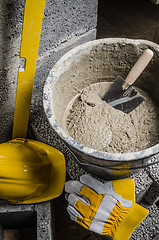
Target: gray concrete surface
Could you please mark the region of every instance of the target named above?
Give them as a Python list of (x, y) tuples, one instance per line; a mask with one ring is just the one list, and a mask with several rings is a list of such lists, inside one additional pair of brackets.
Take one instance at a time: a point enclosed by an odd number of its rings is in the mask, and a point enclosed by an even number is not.
[(46, 239), (51, 240), (55, 239), (54, 219), (53, 203), (54, 202), (48, 201), (48, 202), (37, 204), (34, 205), (34, 208), (37, 214), (37, 220), (36, 224), (37, 234), (37, 240), (42, 240)]
[(3, 239), (3, 230), (6, 229), (14, 229), (27, 228), (31, 228), (35, 229), (34, 232), (37, 232), (37, 239), (39, 240), (43, 240), (45, 239), (50, 240), (54, 239), (54, 233), (53, 235), (54, 229), (53, 223), (54, 219), (53, 206), (51, 201), (50, 201), (43, 203), (36, 204), (30, 205), (13, 205), (6, 201), (2, 200), (0, 202), (0, 221), (2, 230), (1, 231), (0, 239), (4, 240)]
[[(43, 21), (39, 50), (35, 80), (34, 93), (39, 93), (33, 99), (33, 105), (38, 102), (37, 98), (41, 97), (43, 84), (50, 69), (57, 60), (70, 48), (89, 40), (95, 39), (96, 35), (97, 15), (97, 0), (91, 0), (87, 1), (83, 0), (75, 1), (71, 0), (67, 1), (60, 0), (58, 1), (46, 0)], [(0, 142), (4, 142), (10, 139), (10, 134), (8, 134), (12, 125), (16, 92), (16, 88), (18, 69), (20, 62), (20, 50), (22, 27), (23, 22), (24, 0), (10, 0), (4, 1), (0, 0), (0, 5), (0, 74), (1, 78), (0, 87), (0, 108), (1, 114), (0, 118), (2, 125), (0, 132), (0, 136), (4, 138), (0, 138)], [(7, 122), (8, 129), (6, 129), (6, 125), (3, 120), (4, 116)], [(58, 50), (57, 48), (62, 44), (62, 45)], [(5, 131), (3, 128), (3, 123), (4, 125)]]

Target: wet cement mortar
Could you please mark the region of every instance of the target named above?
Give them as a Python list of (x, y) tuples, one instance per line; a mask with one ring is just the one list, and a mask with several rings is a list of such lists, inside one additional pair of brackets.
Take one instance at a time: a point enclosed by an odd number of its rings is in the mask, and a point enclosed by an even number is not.
[(139, 151), (145, 149), (154, 145), (158, 142), (159, 136), (159, 113), (158, 108), (154, 101), (145, 93), (142, 90), (142, 94), (145, 98), (144, 102), (138, 106), (138, 107), (128, 114), (114, 108), (101, 99), (104, 94), (108, 89), (111, 83), (101, 82), (100, 83), (92, 84), (84, 89), (77, 97), (71, 105), (69, 111), (67, 108), (68, 114), (66, 118), (66, 128), (70, 136), (77, 141), (88, 147), (101, 151), (113, 153), (117, 153), (134, 152)]

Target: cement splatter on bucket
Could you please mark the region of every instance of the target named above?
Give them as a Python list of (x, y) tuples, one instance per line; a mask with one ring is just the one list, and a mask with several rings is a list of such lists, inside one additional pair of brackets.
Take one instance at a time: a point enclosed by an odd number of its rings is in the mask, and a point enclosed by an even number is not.
[(44, 109), (48, 120), (51, 126), (66, 144), (74, 156), (79, 165), (88, 172), (90, 172), (103, 178), (106, 178), (106, 176), (117, 177), (126, 175), (136, 169), (143, 168), (151, 164), (156, 164), (159, 160), (156, 156), (159, 154), (159, 146), (158, 141), (151, 146), (139, 151), (133, 151), (120, 153), (120, 152), (117, 153), (102, 151), (87, 146), (77, 141), (69, 135), (66, 126), (66, 117), (69, 111), (70, 106), (79, 95), (86, 87), (96, 83), (113, 81), (120, 74), (124, 79), (131, 68), (144, 50), (150, 48), (154, 53), (153, 59), (144, 71), (136, 83), (134, 85), (151, 96), (158, 106), (159, 104), (159, 83), (158, 79), (159, 73), (159, 47), (157, 44), (144, 40), (119, 39), (101, 39), (86, 43), (73, 49), (64, 55), (54, 66), (50, 72), (48, 77), (45, 83), (43, 99)]

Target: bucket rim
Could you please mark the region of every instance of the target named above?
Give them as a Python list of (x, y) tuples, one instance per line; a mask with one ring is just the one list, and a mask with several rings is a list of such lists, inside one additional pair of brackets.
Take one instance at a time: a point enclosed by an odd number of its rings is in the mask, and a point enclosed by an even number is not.
[(131, 161), (148, 158), (154, 155), (159, 153), (159, 143), (153, 146), (143, 150), (135, 152), (117, 153), (112, 153), (100, 151), (86, 146), (78, 142), (70, 136), (61, 128), (56, 120), (54, 113), (52, 110), (53, 96), (53, 90), (55, 85), (58, 80), (58, 78), (62, 73), (60, 69), (62, 65), (62, 71), (65, 72), (66, 65), (69, 65), (71, 57), (77, 54), (79, 54), (85, 50), (89, 51), (88, 50), (97, 45), (103, 43), (110, 44), (114, 43), (133, 44), (137, 46), (145, 43), (145, 48), (148, 46), (159, 51), (159, 45), (150, 41), (142, 39), (115, 38), (103, 38), (105, 39), (100, 39), (87, 42), (76, 47), (70, 50), (66, 53), (55, 63), (53, 67), (50, 71), (48, 76), (45, 82), (43, 92), (43, 108), (50, 125), (60, 138), (69, 145), (76, 150), (93, 158), (95, 158), (110, 161), (114, 160), (115, 161), (119, 161), (126, 162)]

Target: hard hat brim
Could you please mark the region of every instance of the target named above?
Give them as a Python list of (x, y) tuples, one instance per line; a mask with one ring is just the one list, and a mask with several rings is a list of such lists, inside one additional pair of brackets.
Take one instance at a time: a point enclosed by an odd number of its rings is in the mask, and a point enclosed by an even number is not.
[[(51, 164), (50, 175), (50, 180), (46, 189), (41, 196), (31, 196), (28, 198), (21, 201), (16, 202), (12, 201), (11, 202), (15, 204), (29, 204), (38, 203), (51, 200), (61, 195), (64, 187), (66, 175), (66, 167), (65, 158), (62, 152), (48, 145), (34, 140), (26, 139), (27, 144), (31, 147), (36, 150), (42, 151), (46, 153), (49, 160)], [(22, 139), (16, 139), (9, 141), (11, 142), (20, 140)]]

